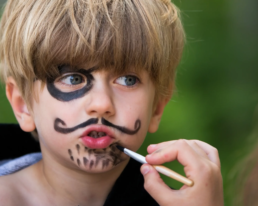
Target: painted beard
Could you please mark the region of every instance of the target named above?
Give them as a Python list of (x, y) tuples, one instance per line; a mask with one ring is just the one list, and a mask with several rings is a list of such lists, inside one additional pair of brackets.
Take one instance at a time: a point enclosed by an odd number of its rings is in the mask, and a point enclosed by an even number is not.
[(98, 170), (104, 170), (108, 168), (113, 167), (117, 165), (126, 159), (121, 156), (122, 152), (116, 148), (117, 143), (115, 143), (106, 148), (100, 149), (91, 149), (86, 147), (79, 144), (77, 144), (72, 148), (68, 149), (69, 158), (74, 162), (76, 163), (78, 167), (94, 171), (95, 169)]

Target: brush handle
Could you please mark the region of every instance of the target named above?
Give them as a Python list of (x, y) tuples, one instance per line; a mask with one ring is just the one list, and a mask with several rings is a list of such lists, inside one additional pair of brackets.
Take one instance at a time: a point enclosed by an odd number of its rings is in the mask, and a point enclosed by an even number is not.
[(165, 175), (182, 183), (188, 186), (193, 186), (194, 184), (195, 183), (191, 180), (175, 172), (164, 166), (160, 165), (152, 165), (157, 171)]
[[(182, 183), (188, 186), (193, 186), (194, 182), (191, 180), (175, 172), (164, 166), (160, 165), (152, 165), (157, 171), (165, 175)], [(119, 149), (132, 158), (139, 162), (143, 164), (147, 163), (144, 156), (141, 155), (126, 148), (119, 146), (118, 149)]]

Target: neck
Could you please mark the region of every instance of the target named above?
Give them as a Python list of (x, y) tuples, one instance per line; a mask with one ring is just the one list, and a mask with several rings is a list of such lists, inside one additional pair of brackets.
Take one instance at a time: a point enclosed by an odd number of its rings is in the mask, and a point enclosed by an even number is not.
[(38, 165), (38, 178), (42, 183), (44, 191), (48, 194), (50, 200), (57, 205), (78, 205), (82, 206), (87, 205), (103, 205), (115, 182), (120, 175), (127, 164), (129, 160), (124, 161), (109, 171), (101, 173), (87, 173), (80, 170), (75, 170), (64, 166), (57, 161), (47, 157), (44, 157), (42, 161)]

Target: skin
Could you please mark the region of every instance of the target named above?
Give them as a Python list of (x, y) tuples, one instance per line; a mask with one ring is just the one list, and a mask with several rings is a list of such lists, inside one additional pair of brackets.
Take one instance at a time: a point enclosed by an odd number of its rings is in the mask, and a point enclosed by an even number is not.
[[(155, 145), (151, 145), (147, 148), (149, 155), (146, 156), (146, 160), (149, 164), (145, 164), (141, 167), (141, 171), (144, 177), (145, 181), (144, 187), (155, 200), (162, 206), (208, 206), (224, 206), (223, 195), (223, 188), (222, 177), (220, 171), (220, 162), (217, 149), (201, 141), (195, 140), (176, 140), (174, 141), (165, 142)], [(185, 185), (179, 190), (171, 190), (163, 181), (155, 169), (149, 165), (150, 164), (162, 164), (166, 162), (170, 162), (177, 159), (184, 167), (184, 170), (187, 177), (195, 182), (193, 187), (189, 187)]]
[[(159, 100), (154, 109), (154, 102), (155, 88), (147, 73), (143, 71), (139, 73), (128, 72), (122, 75), (118, 76), (103, 70), (96, 69), (90, 73), (93, 79), (89, 90), (83, 95), (77, 95), (76, 98), (61, 99), (49, 91), (47, 84), (43, 88), (40, 80), (35, 81), (35, 91), (38, 95), (37, 102), (34, 98), (30, 112), (20, 93), (14, 80), (10, 77), (7, 82), (7, 95), (21, 128), (25, 131), (33, 131), (36, 126), (39, 137), (43, 158), (40, 162), (11, 175), (0, 177), (0, 200), (8, 205), (17, 205), (11, 197), (16, 196), (15, 200), (21, 205), (96, 205), (102, 205), (116, 180), (127, 164), (129, 160), (128, 156), (116, 149), (113, 145), (118, 144), (135, 151), (140, 147), (148, 131), (152, 132), (157, 130), (164, 107), (168, 100)], [(113, 137), (109, 147), (102, 149), (96, 149), (86, 148), (81, 141), (80, 137), (90, 125), (77, 128), (71, 132), (63, 133), (56, 130), (54, 125), (57, 118), (63, 121), (65, 125), (58, 123), (59, 127), (66, 128), (72, 128), (92, 118), (99, 119), (95, 125), (100, 126), (108, 121), (108, 127)], [(61, 76), (51, 83), (66, 96), (68, 92), (74, 96), (76, 90), (80, 90), (86, 85), (72, 87), (64, 84)], [(132, 86), (124, 85), (124, 75), (132, 75), (138, 78), (137, 82)], [(67, 71), (59, 75), (66, 75), (71, 71)], [(10, 189), (9, 193), (5, 188), (7, 184)], [(101, 121), (102, 117), (107, 121)], [(85, 66), (85, 70), (90, 69)]]
[[(12, 106), (15, 115), (23, 131), (33, 131), (36, 126), (39, 134), (43, 160), (33, 165), (11, 175), (0, 177), (0, 202), (4, 205), (23, 205), (30, 206), (60, 205), (67, 206), (76, 205), (85, 206), (83, 205), (99, 206), (103, 204), (114, 183), (128, 163), (129, 157), (115, 149), (113, 145), (118, 144), (135, 151), (140, 147), (148, 131), (154, 133), (157, 129), (165, 106), (169, 99), (159, 99), (154, 108), (154, 99), (155, 89), (146, 72), (135, 74), (131, 72), (125, 74), (135, 75), (140, 79), (139, 83), (132, 87), (121, 85), (121, 78), (102, 70), (90, 72), (94, 80), (90, 89), (83, 95), (78, 95), (74, 98), (61, 99), (50, 93), (46, 85), (41, 89), (41, 81), (35, 81), (35, 89), (38, 94), (38, 100), (33, 100), (32, 111), (29, 111), (14, 80), (10, 77), (7, 82), (6, 89), (7, 96)], [(160, 164), (177, 159), (185, 168), (186, 176), (196, 182), (193, 187), (184, 186), (178, 191), (171, 190), (161, 179), (158, 173), (148, 164), (142, 166), (141, 171), (144, 176), (146, 189), (161, 206), (175, 205), (192, 206), (219, 206), (223, 205), (222, 182), (220, 171), (220, 165), (217, 150), (204, 142), (180, 140), (153, 145), (148, 147), (149, 156), (145, 159), (151, 164)], [(138, 118), (140, 122), (140, 129), (134, 134), (128, 134), (120, 131), (114, 127), (110, 127), (114, 138), (109, 147), (101, 149), (86, 148), (79, 139), (86, 128), (80, 127), (73, 131), (64, 134), (55, 130), (54, 124), (57, 117), (65, 123), (65, 128), (72, 128), (92, 118), (98, 118), (97, 126), (101, 125), (101, 117), (113, 124), (134, 130)], [(73, 92), (71, 88), (58, 83), (54, 86), (65, 93)], [(84, 87), (75, 87), (79, 90)]]

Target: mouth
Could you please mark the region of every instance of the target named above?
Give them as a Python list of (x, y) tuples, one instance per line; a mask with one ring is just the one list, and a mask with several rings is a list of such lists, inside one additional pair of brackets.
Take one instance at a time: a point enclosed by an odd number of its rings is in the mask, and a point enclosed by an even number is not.
[(104, 132), (92, 131), (87, 135), (90, 137), (94, 138), (98, 138), (108, 135)]
[(103, 125), (93, 125), (89, 127), (88, 127), (81, 137), (82, 143), (87, 147), (93, 149), (101, 149), (106, 148), (111, 144), (115, 142), (115, 139), (112, 131), (107, 127)]

